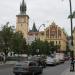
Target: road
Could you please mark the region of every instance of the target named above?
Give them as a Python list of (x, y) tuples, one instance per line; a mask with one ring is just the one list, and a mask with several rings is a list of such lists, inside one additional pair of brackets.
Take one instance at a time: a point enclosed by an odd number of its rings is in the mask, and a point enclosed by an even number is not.
[[(55, 66), (50, 66), (46, 67), (43, 71), (43, 74), (41, 75), (61, 75), (61, 73), (65, 71), (69, 66), (70, 65), (69, 62), (64, 62), (66, 63)], [(0, 75), (14, 75), (12, 71), (12, 67), (14, 66), (5, 66), (5, 68), (3, 67), (4, 68), (0, 68)]]
[(52, 67), (48, 67), (45, 69), (44, 70), (43, 75), (61, 75), (68, 67), (69, 69), (70, 63), (68, 62), (63, 63), (65, 64), (61, 64), (53, 67), (52, 65)]

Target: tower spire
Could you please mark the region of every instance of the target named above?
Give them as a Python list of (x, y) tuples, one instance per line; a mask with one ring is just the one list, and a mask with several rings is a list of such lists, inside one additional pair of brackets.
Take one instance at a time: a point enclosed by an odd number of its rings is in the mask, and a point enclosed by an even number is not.
[(37, 28), (36, 27), (35, 22), (33, 23), (32, 32), (37, 32)]
[(25, 4), (24, 0), (22, 0), (22, 4), (20, 4), (20, 14), (22, 15), (26, 15), (26, 8), (27, 10), (26, 6), (26, 2)]

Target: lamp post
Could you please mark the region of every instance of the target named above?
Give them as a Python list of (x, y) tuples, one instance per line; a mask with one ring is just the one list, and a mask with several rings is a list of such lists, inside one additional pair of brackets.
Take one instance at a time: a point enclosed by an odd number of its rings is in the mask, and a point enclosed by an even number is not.
[(38, 29), (38, 33), (42, 25), (43, 26), (45, 27), (45, 24), (41, 24)]
[(74, 71), (74, 57), (73, 44), (73, 24), (72, 20), (73, 18), (72, 13), (72, 9), (71, 0), (69, 0), (70, 8), (70, 14), (71, 18), (70, 16), (71, 28), (71, 44), (72, 48), (71, 55), (71, 60), (70, 71)]
[(37, 57), (39, 53), (39, 49), (36, 49), (37, 55)]
[[(38, 33), (42, 25), (43, 26), (45, 27), (45, 24), (41, 24), (38, 29), (38, 31), (37, 29)], [(37, 55), (38, 55), (40, 50), (38, 49), (36, 49)], [(36, 39), (36, 38), (35, 37), (35, 39)]]

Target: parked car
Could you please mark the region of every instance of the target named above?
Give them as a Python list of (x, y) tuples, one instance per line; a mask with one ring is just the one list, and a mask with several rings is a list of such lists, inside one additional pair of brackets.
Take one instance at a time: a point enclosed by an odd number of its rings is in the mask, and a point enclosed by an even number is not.
[(64, 53), (60, 53), (59, 57), (60, 55), (59, 59), (60, 57), (60, 63), (64, 63), (65, 61), (64, 57)]
[(49, 56), (46, 58), (46, 65), (56, 65), (56, 60), (55, 60), (53, 56), (53, 58)]
[(54, 58), (56, 62), (56, 64), (60, 64), (60, 60), (59, 57), (54, 57)]
[(23, 61), (25, 62), (20, 62), (15, 65), (13, 69), (13, 73), (16, 75), (27, 74), (31, 74), (29, 75), (33, 74), (36, 74), (44, 72), (43, 71), (43, 70), (42, 66), (39, 66), (37, 62), (33, 61)]
[(62, 63), (66, 62), (65, 61), (64, 58), (64, 54), (62, 53), (56, 53), (55, 57), (57, 64)]
[(40, 65), (44, 68), (46, 67), (46, 58), (42, 56), (41, 56), (39, 57), (38, 57), (37, 61), (39, 64)]
[(46, 67), (46, 58), (45, 58), (42, 56), (34, 56), (30, 58), (27, 60), (31, 60), (35, 61), (44, 68)]

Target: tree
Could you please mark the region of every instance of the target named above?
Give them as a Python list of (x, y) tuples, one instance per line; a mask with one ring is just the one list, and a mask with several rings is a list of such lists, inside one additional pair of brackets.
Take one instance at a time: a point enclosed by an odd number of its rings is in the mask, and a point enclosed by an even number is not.
[(19, 54), (24, 53), (28, 54), (29, 50), (28, 52), (28, 44), (27, 46), (25, 38), (23, 38), (23, 34), (20, 32), (14, 32), (13, 26), (8, 26), (9, 24), (9, 22), (7, 22), (6, 25), (5, 24), (0, 32), (0, 51), (3, 52), (4, 52), (5, 56), (5, 60), (6, 60), (8, 52), (12, 52), (17, 53)]
[(73, 15), (69, 15), (68, 18), (73, 18), (71, 19), (75, 18), (75, 11), (71, 14)]
[(12, 26), (8, 26), (9, 22), (7, 22), (6, 25), (3, 26), (1, 31), (0, 32), (0, 41), (1, 51), (4, 52), (5, 56), (5, 60), (6, 62), (7, 55), (10, 50), (10, 43), (13, 33), (13, 27)]
[(39, 39), (35, 40), (34, 42), (32, 42), (31, 46), (32, 50), (31, 54), (34, 54), (32, 55), (37, 54), (43, 54), (48, 55), (49, 53), (49, 43), (46, 41), (44, 42)]
[(10, 42), (13, 34), (13, 30), (12, 26), (8, 26), (9, 22), (7, 22), (6, 25), (5, 24), (1, 31), (0, 35), (2, 44), (2, 49), (5, 54), (6, 57), (10, 49)]
[(22, 46), (21, 50), (22, 48), (21, 53), (24, 54), (28, 54), (29, 53), (28, 49), (29, 51), (28, 46), (26, 43), (26, 41), (24, 37), (22, 40), (21, 48)]
[(11, 43), (11, 48), (13, 52), (20, 54), (22, 51), (23, 46), (22, 48), (23, 42), (23, 36), (21, 32), (15, 32), (12, 38)]
[(35, 55), (36, 53), (37, 45), (36, 47), (37, 43), (36, 40), (32, 42), (31, 47), (31, 55)]
[(27, 50), (26, 50), (28, 55), (31, 55), (32, 53), (32, 49), (31, 45), (28, 44), (27, 46)]
[(32, 42), (31, 47), (32, 48), (31, 51), (32, 49), (31, 53), (32, 55), (37, 54), (41, 54), (41, 49), (42, 41), (41, 43), (40, 39), (36, 39), (36, 40)]
[(53, 53), (59, 49), (60, 49), (60, 45), (54, 45), (54, 44), (53, 40), (51, 43), (50, 41), (49, 48), (50, 52)]
[(44, 43), (43, 41), (43, 47), (42, 45), (43, 51), (42, 50), (43, 54), (48, 55), (49, 55), (50, 51), (49, 48), (49, 44), (46, 40)]

